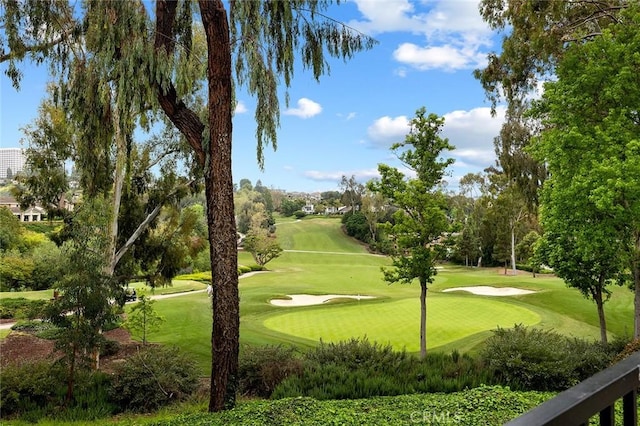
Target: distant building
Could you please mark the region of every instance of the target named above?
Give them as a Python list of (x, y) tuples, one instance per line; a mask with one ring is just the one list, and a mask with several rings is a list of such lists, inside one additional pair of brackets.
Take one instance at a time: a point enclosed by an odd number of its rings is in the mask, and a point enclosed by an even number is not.
[(23, 171), (25, 166), (26, 160), (25, 150), (21, 148), (0, 148), (0, 179), (6, 179), (14, 176), (18, 173)]
[(306, 204), (306, 205), (302, 207), (302, 211), (306, 214), (312, 214), (315, 212), (315, 208), (313, 204), (309, 203)]
[(21, 209), (19, 204), (14, 198), (10, 197), (0, 197), (0, 207), (8, 208), (17, 219), (24, 222), (31, 222), (42, 221), (46, 213), (44, 209), (38, 206), (32, 206), (24, 210)]

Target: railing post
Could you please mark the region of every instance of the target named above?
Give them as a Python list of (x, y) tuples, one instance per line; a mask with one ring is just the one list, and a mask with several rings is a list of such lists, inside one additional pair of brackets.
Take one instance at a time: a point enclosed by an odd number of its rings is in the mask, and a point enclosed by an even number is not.
[(605, 407), (599, 414), (600, 426), (614, 426), (615, 422), (615, 416), (614, 405), (612, 405)]
[(637, 388), (623, 396), (623, 426), (635, 426), (638, 424), (637, 411)]

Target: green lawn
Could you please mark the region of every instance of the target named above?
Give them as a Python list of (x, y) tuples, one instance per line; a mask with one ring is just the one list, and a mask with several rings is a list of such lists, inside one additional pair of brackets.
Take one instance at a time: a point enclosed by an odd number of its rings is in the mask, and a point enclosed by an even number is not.
[[(360, 244), (343, 236), (338, 219), (306, 218), (278, 225), (278, 236), (287, 248), (281, 257), (267, 264), (269, 271), (240, 279), (241, 315), (241, 345), (290, 344), (303, 348), (317, 345), (320, 339), (331, 341), (361, 336), (413, 352), (418, 350), (419, 308), (419, 286), (415, 285), (389, 285), (383, 281), (379, 267), (389, 265), (388, 258), (368, 254)], [(499, 268), (468, 268), (444, 265), (430, 288), (428, 299), (428, 347), (435, 350), (476, 350), (497, 326), (510, 327), (517, 323), (529, 324), (556, 330), (567, 335), (597, 339), (599, 334), (595, 305), (555, 277), (505, 276)], [(211, 309), (209, 300), (202, 292), (192, 295), (157, 301), (155, 307), (167, 320), (162, 331), (150, 335), (152, 341), (172, 343), (185, 348), (196, 355), (204, 371), (208, 371), (210, 362)], [(631, 334), (633, 323), (632, 292), (623, 288), (614, 288), (612, 298), (605, 306), (611, 337)], [(372, 295), (375, 299), (358, 301), (346, 299), (318, 306), (298, 307), (275, 307), (268, 302), (273, 298), (299, 293)], [(533, 290), (536, 294), (505, 297), (476, 296), (465, 292), (443, 293), (446, 288), (477, 285), (507, 286)], [(251, 264), (250, 255), (240, 252), (239, 263)]]
[[(304, 349), (318, 344), (319, 340), (332, 341), (361, 336), (413, 352), (418, 351), (419, 335), (419, 285), (389, 285), (383, 281), (380, 268), (391, 263), (385, 257), (368, 254), (362, 245), (344, 236), (340, 229), (340, 220), (335, 218), (308, 217), (299, 221), (283, 219), (277, 224), (277, 235), (286, 252), (267, 265), (269, 271), (240, 277), (241, 345), (290, 344)], [(427, 342), (431, 350), (452, 351), (475, 351), (496, 327), (509, 327), (520, 323), (552, 329), (567, 335), (592, 339), (599, 339), (598, 320), (594, 303), (585, 299), (578, 291), (568, 288), (557, 278), (539, 276), (535, 278), (528, 274), (513, 276), (503, 274), (500, 268), (472, 268), (444, 265), (429, 288)], [(166, 320), (161, 330), (149, 334), (149, 341), (174, 344), (191, 353), (198, 362), (205, 375), (210, 370), (211, 302), (205, 292), (193, 292), (205, 288), (205, 283), (189, 280), (175, 280), (173, 286), (155, 290), (155, 294), (186, 291), (187, 295), (155, 301), (156, 311)], [(625, 288), (613, 287), (611, 299), (604, 305), (611, 337), (631, 335), (633, 328), (633, 293)], [(346, 299), (318, 306), (296, 307), (278, 307), (268, 303), (271, 299), (299, 293), (321, 294), (370, 295), (376, 299), (358, 301)], [(534, 290), (534, 294), (504, 297), (478, 296), (465, 292), (443, 293), (447, 288), (478, 285), (505, 286)], [(31, 298), (51, 298), (51, 291), (22, 293), (18, 295)], [(254, 264), (249, 253), (239, 252), (239, 264)], [(0, 297), (17, 297), (17, 293), (2, 293)], [(135, 282), (134, 287), (140, 289), (145, 284)]]

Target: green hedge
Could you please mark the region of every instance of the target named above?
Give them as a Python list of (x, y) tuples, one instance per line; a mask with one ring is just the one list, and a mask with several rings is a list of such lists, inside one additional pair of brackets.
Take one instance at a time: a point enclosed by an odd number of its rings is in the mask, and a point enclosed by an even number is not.
[(567, 389), (610, 365), (616, 354), (622, 350), (625, 342), (617, 341), (609, 345), (563, 336), (556, 332), (517, 325), (511, 329), (498, 328), (491, 337), (487, 339), (481, 355), (488, 367), (500, 383), (521, 390), (544, 390), (554, 391)]
[(375, 396), (394, 395), (428, 392), (452, 392), (494, 382), (493, 376), (480, 361), (468, 355), (435, 353), (430, 354), (423, 361), (405, 352), (394, 351), (389, 344), (385, 346), (370, 342), (366, 339), (353, 339), (344, 342), (323, 344), (305, 354), (302, 358), (304, 369), (301, 374), (290, 376), (277, 386), (272, 395), (273, 399), (298, 396), (308, 396), (319, 400), (367, 398)]

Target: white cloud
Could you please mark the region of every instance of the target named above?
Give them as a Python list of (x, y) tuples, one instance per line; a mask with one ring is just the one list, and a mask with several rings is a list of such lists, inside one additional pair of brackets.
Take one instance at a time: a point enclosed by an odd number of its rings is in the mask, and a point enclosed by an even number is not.
[(377, 168), (375, 169), (365, 169), (353, 171), (326, 171), (310, 170), (303, 173), (304, 176), (312, 180), (319, 181), (326, 181), (339, 182), (343, 176), (355, 176), (356, 181), (363, 183), (371, 179), (379, 177)]
[(344, 119), (346, 121), (348, 121), (354, 119), (357, 115), (357, 113), (355, 112), (350, 112), (346, 114), (340, 113), (338, 113), (337, 116)]
[(395, 118), (385, 116), (376, 120), (367, 130), (367, 134), (371, 142), (378, 147), (388, 148), (393, 143), (402, 141), (410, 129), (409, 120), (406, 116), (399, 116)]
[(415, 9), (412, 3), (408, 0), (387, 0), (383, 1), (375, 0), (355, 0), (358, 9), (363, 15), (364, 20), (351, 20), (348, 25), (355, 28), (363, 33), (372, 34), (397, 31), (414, 31), (419, 32), (423, 26), (424, 20), (423, 16), (414, 14)]
[[(479, 0), (454, 1), (450, 0), (411, 1), (407, 0), (354, 0), (362, 16), (362, 20), (353, 20), (348, 24), (368, 34), (391, 32), (407, 32), (424, 36), (424, 45), (419, 45), (414, 42), (401, 43), (394, 53), (394, 60), (420, 70), (443, 69), (447, 70), (470, 69), (484, 66), (486, 62), (486, 47), (491, 46), (491, 29), (483, 20), (478, 10)], [(398, 75), (403, 77), (407, 71), (398, 71)]]
[(237, 101), (234, 111), (234, 114), (239, 114), (246, 113), (248, 110), (245, 104), (241, 101)]
[[(505, 107), (498, 106), (496, 110), (496, 116), (492, 118), (490, 107), (481, 107), (468, 110), (457, 110), (442, 115), (445, 121), (442, 129), (441, 136), (449, 139), (450, 143), (455, 146), (454, 150), (444, 155), (456, 159), (455, 167), (479, 167), (484, 168), (495, 163), (494, 139), (499, 133), (504, 120)], [(399, 116), (395, 118), (385, 116), (378, 119), (367, 129), (368, 141), (373, 147), (388, 149), (391, 144), (403, 141), (410, 128), (409, 119), (405, 116)]]
[(394, 51), (393, 56), (397, 61), (411, 66), (419, 70), (442, 69), (449, 71), (481, 67), (486, 64), (486, 54), (480, 53), (474, 49), (462, 48), (458, 48), (450, 45), (421, 47), (411, 43), (403, 43)]
[(494, 139), (499, 133), (505, 117), (505, 107), (497, 107), (495, 117), (491, 116), (490, 107), (479, 107), (467, 111), (459, 110), (444, 114), (445, 123), (442, 132), (442, 136), (448, 138), (450, 143), (457, 148), (450, 153), (456, 159), (457, 167), (462, 165), (485, 167), (493, 164), (495, 160)]
[(321, 105), (307, 98), (300, 98), (297, 103), (298, 107), (296, 108), (290, 108), (283, 112), (285, 113), (283, 114), (296, 116), (305, 119), (310, 118), (314, 116), (319, 114), (322, 110)]

